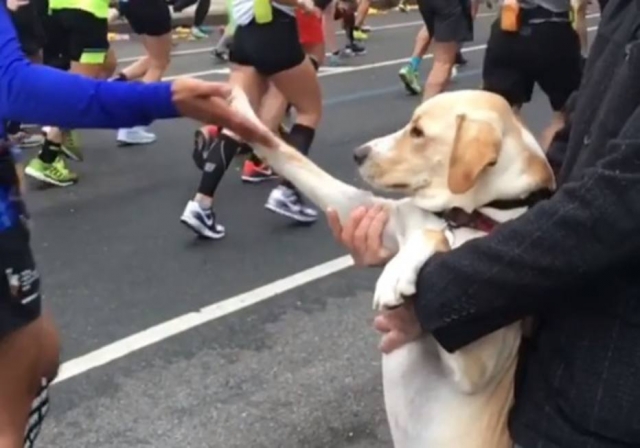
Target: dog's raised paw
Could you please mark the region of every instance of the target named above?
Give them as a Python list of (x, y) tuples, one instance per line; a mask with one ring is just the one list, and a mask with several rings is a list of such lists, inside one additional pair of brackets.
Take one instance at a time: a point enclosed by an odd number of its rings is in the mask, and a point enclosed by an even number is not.
[[(411, 279), (406, 279), (407, 273), (405, 268), (396, 255), (385, 267), (377, 282), (374, 294), (373, 307), (376, 310), (380, 310), (396, 308), (404, 303), (404, 296), (414, 294), (405, 294), (405, 291), (411, 291), (411, 286), (408, 285)], [(415, 283), (413, 289), (415, 293)]]

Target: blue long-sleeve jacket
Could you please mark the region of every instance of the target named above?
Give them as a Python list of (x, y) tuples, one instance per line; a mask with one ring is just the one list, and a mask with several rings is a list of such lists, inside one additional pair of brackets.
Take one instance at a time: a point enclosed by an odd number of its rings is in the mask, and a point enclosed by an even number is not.
[[(4, 121), (10, 120), (59, 126), (66, 128), (117, 128), (148, 124), (157, 119), (172, 118), (180, 116), (172, 101), (171, 84), (162, 82), (147, 84), (97, 81), (46, 67), (32, 64), (26, 59), (20, 48), (10, 15), (3, 0), (0, 5), (0, 121), (0, 141), (5, 140)], [(18, 217), (18, 206), (15, 202), (15, 186), (3, 181), (0, 176), (0, 232), (16, 224)], [(10, 157), (0, 147), (0, 164), (10, 164)]]

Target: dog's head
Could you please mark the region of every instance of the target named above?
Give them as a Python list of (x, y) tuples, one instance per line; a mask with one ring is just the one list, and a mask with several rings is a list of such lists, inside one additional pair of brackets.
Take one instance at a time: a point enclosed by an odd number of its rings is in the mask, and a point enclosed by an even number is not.
[(399, 192), (413, 197), (418, 206), (434, 211), (457, 207), (469, 211), (496, 200), (525, 198), (535, 191), (555, 189), (554, 175), (543, 151), (533, 136), (520, 122), (502, 97), (488, 92), (467, 90), (440, 94), (420, 105), (407, 125), (397, 132), (368, 142), (354, 151), (354, 158), (364, 179), (374, 187), (389, 191)]

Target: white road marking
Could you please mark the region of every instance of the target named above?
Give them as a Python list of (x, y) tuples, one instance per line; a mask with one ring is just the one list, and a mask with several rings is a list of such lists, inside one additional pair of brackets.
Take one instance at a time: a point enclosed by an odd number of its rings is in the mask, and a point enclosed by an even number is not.
[[(401, 28), (417, 26), (425, 23), (421, 20), (419, 21), (403, 22), (373, 27), (371, 31), (380, 31), (397, 29)], [(206, 48), (198, 48), (186, 50), (179, 50), (171, 53), (172, 57), (187, 56), (196, 54), (211, 53), (211, 47)], [(133, 62), (142, 57), (142, 55), (122, 58), (117, 59), (119, 63), (124, 63)], [(496, 13), (478, 13), (477, 19), (489, 17), (495, 17)], [(595, 18), (600, 16), (600, 14), (587, 14), (587, 19)], [(338, 34), (344, 34), (344, 31), (339, 31)]]
[(64, 363), (54, 384), (59, 383), (128, 355), (132, 353), (208, 322), (215, 320), (250, 306), (267, 300), (298, 287), (346, 269), (352, 266), (353, 262), (351, 256), (342, 256), (300, 272), (249, 291), (218, 302), (194, 312), (187, 313), (112, 343), (92, 352)]
[[(220, 301), (196, 311), (184, 314), (114, 342), (87, 354), (68, 361), (62, 364), (57, 378), (54, 384), (59, 383), (111, 362), (206, 323), (210, 322), (248, 307), (268, 300), (293, 289), (339, 272), (353, 266), (353, 262), (350, 256), (342, 256), (281, 279), (246, 292)], [(350, 72), (355, 71), (395, 64), (407, 60), (404, 58), (391, 61), (387, 61), (348, 68)], [(487, 45), (474, 46), (462, 50), (468, 52), (484, 49)], [(344, 73), (344, 71), (323, 73), (326, 75)], [(594, 26), (588, 28), (589, 32), (598, 28)]]

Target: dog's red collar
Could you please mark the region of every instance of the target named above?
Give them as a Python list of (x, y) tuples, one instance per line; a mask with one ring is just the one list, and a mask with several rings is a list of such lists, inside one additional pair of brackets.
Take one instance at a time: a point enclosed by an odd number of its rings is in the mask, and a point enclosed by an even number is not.
[(452, 228), (466, 227), (481, 231), (489, 234), (498, 224), (495, 220), (477, 211), (470, 214), (460, 209), (453, 209), (442, 213), (441, 216), (448, 224)]

